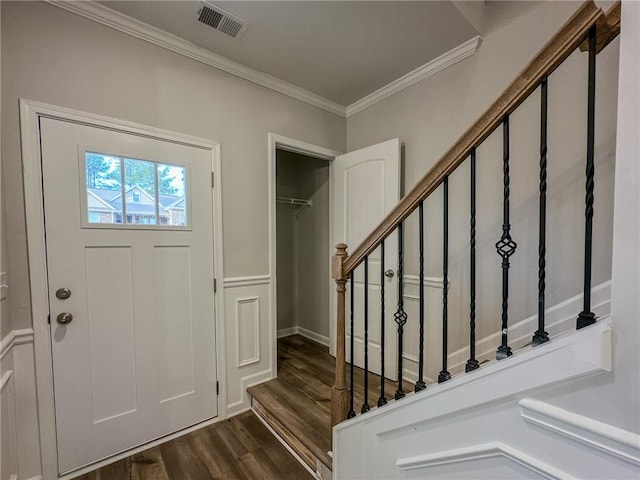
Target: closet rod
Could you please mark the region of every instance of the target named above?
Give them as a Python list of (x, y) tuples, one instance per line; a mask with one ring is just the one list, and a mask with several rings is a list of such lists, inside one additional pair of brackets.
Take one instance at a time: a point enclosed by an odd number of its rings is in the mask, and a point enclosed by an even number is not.
[(276, 197), (276, 201), (280, 203), (284, 203), (293, 205), (302, 206), (308, 206), (308, 207), (312, 206), (312, 202), (309, 200), (293, 198), (285, 197)]

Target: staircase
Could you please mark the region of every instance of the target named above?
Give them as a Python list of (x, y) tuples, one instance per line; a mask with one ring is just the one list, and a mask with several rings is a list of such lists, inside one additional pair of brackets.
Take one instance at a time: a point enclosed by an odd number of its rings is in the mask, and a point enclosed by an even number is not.
[[(606, 13), (587, 0), (489, 108), (380, 223), (351, 253), (340, 243), (332, 260), (332, 274), (337, 286), (337, 337), (335, 367), (305, 365), (309, 349), (331, 361), (320, 346), (305, 345), (302, 338), (287, 339), (281, 346), (279, 378), (249, 389), (253, 410), (295, 452), (317, 478), (327, 478), (333, 469), (336, 478), (476, 478), (485, 468), (495, 478), (569, 478), (564, 472), (529, 456), (523, 438), (535, 438), (552, 445), (539, 430), (547, 430), (576, 439), (626, 461), (628, 465), (640, 465), (636, 451), (637, 437), (595, 423), (592, 419), (526, 396), (530, 392), (612, 370), (612, 332), (607, 311), (602, 311), (596, 293), (605, 286), (592, 287), (595, 145), (596, 57), (620, 32), (620, 2)], [(586, 144), (583, 245), (584, 253), (583, 294), (549, 309), (546, 287), (547, 145), (549, 76), (578, 48), (588, 55), (587, 125), (585, 139), (566, 139)], [(357, 271), (367, 268), (367, 259), (387, 241), (399, 242), (397, 283), (402, 291), (405, 262), (403, 248), (408, 234), (418, 238), (419, 318), (408, 319), (401, 293), (392, 311), (388, 305), (384, 317), (397, 342), (397, 378), (384, 384), (369, 368), (368, 345), (365, 341), (362, 357), (354, 357), (353, 329), (368, 329), (344, 305), (354, 306), (353, 289), (346, 288)], [(510, 283), (515, 278), (510, 259), (519, 247), (511, 234), (512, 196), (510, 180), (512, 137), (510, 131), (510, 118), (533, 92), (539, 92), (539, 209), (532, 220), (538, 223), (537, 292), (538, 313), (532, 322), (509, 317)], [(478, 151), (493, 132), (501, 137), (501, 200), (502, 222), (496, 234), (495, 254), (501, 269), (500, 316), (495, 321), (494, 337), (497, 344), (490, 362), (484, 352), (478, 352), (477, 326), (481, 319), (476, 310), (478, 279), (476, 258), (477, 166), (482, 160)], [(451, 353), (449, 306), (449, 179), (464, 162), (468, 162), (470, 191), (468, 271), (468, 345)], [(442, 318), (425, 318), (424, 207), (435, 191), (442, 191)], [(419, 322), (418, 379), (409, 384), (404, 366), (407, 321)], [(441, 348), (442, 362), (436, 367), (425, 364), (425, 349)], [(566, 321), (548, 323), (555, 309), (572, 309), (570, 330)], [(441, 339), (425, 338), (425, 322), (441, 322)], [(494, 441), (482, 443), (480, 432), (498, 431), (512, 442)], [(514, 341), (511, 331), (515, 323), (520, 330), (531, 329)], [(540, 447), (540, 454), (553, 458), (553, 447)], [(300, 381), (305, 375), (316, 380), (315, 387)], [(379, 359), (384, 372), (384, 341)], [(465, 354), (464, 368), (454, 361)], [(369, 302), (361, 307), (365, 312), (373, 306)], [(580, 463), (580, 454), (571, 460)], [(333, 387), (327, 389), (333, 374)]]

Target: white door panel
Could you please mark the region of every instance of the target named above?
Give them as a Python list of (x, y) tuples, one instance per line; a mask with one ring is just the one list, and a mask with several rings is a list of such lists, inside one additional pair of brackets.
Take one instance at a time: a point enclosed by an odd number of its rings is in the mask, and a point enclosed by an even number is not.
[[(65, 473), (216, 416), (217, 412), (213, 272), (211, 162), (210, 150), (51, 119), (41, 119), (41, 130), (44, 197), (59, 470)], [(87, 205), (104, 207), (101, 215), (116, 215), (103, 199), (86, 198), (85, 150), (175, 165), (183, 169), (187, 197), (165, 211), (174, 216), (183, 207), (188, 226), (142, 225), (144, 214), (159, 221), (160, 203), (157, 209), (146, 198), (132, 197), (125, 191), (127, 211), (121, 212), (121, 218), (130, 214), (133, 225), (88, 223)], [(67, 325), (57, 324), (56, 317), (63, 312), (70, 312), (74, 319)], [(56, 298), (58, 288), (68, 288), (72, 293), (68, 299)], [(134, 207), (143, 212), (134, 221)]]
[[(400, 143), (398, 138), (339, 156), (334, 160), (334, 207), (333, 218), (334, 243), (347, 243), (349, 253), (356, 248), (398, 202), (400, 198)], [(380, 374), (381, 360), (380, 350), (381, 338), (381, 249), (377, 248), (368, 258), (368, 307), (369, 370)], [(393, 317), (397, 302), (397, 289), (396, 278), (385, 278), (385, 377), (396, 379), (396, 328)], [(354, 297), (354, 363), (361, 368), (364, 364), (364, 268), (362, 264), (355, 270)], [(384, 270), (397, 271), (397, 239), (393, 235), (385, 243)], [(347, 284), (346, 307), (347, 329), (347, 360), (350, 361), (350, 280)]]

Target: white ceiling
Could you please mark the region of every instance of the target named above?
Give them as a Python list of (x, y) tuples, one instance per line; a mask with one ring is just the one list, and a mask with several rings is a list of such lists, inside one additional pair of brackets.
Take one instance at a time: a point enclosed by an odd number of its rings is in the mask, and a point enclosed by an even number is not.
[(213, 1), (216, 6), (251, 23), (243, 39), (237, 41), (197, 21), (196, 14), (201, 2), (190, 0), (177, 1), (103, 1), (99, 3), (245, 65), (269, 74), (339, 104), (347, 106), (477, 35), (477, 31), (450, 1)]

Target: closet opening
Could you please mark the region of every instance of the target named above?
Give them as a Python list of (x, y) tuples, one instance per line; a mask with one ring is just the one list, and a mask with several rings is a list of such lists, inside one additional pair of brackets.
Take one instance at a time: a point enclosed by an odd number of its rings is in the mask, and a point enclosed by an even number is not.
[(275, 184), (276, 216), (276, 284), (278, 355), (278, 376), (283, 363), (282, 359), (301, 356), (309, 358), (327, 354), (330, 342), (330, 208), (330, 163), (328, 159), (276, 148), (276, 180)]

